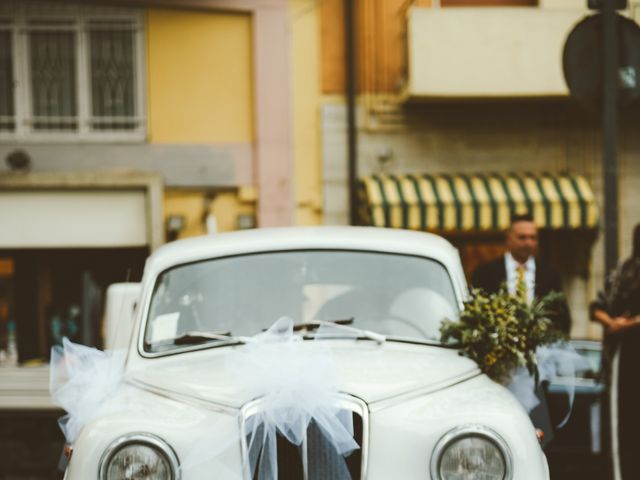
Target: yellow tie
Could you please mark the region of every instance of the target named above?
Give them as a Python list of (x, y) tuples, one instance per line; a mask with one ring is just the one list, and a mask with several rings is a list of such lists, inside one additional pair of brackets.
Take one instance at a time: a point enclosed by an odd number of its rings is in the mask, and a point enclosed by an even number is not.
[(517, 266), (517, 274), (516, 293), (516, 297), (524, 302), (528, 302), (527, 287), (526, 281), (524, 276), (526, 268), (522, 263)]

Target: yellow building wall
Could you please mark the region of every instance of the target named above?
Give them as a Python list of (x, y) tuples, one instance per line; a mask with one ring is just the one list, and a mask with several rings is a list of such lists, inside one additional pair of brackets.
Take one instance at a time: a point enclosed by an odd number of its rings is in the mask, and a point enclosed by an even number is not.
[(295, 174), (294, 191), (296, 205), (294, 223), (298, 225), (314, 225), (322, 223), (322, 164), (320, 148), (320, 68), (319, 25), (320, 4), (315, 0), (290, 0), (289, 4), (292, 27), (292, 47), (293, 126), (294, 170)]
[[(355, 0), (355, 10), (358, 35), (356, 40), (358, 51), (356, 78), (359, 84), (359, 91), (363, 93), (393, 93), (398, 91), (399, 83), (403, 78), (406, 67), (405, 57), (406, 41), (406, 10), (410, 7), (431, 7), (432, 0)], [(344, 16), (345, 4), (344, 0), (321, 0), (320, 5), (321, 67), (322, 89), (325, 95), (345, 94), (345, 53)], [(472, 2), (492, 1), (490, 0), (468, 0)]]
[(213, 215), (217, 226), (217, 232), (225, 232), (238, 230), (238, 215), (255, 216), (255, 196), (247, 195), (242, 191), (217, 192), (210, 196), (200, 190), (192, 189), (166, 189), (164, 197), (164, 208), (165, 220), (170, 216), (176, 215), (184, 217), (184, 227), (178, 234), (178, 239), (207, 234), (206, 221), (207, 216)]
[(251, 16), (247, 15), (163, 9), (150, 9), (147, 13), (147, 102), (149, 143), (194, 143), (251, 142), (254, 138), (254, 119)]
[[(149, 143), (198, 143), (253, 142), (255, 138), (254, 125), (254, 83), (251, 19), (249, 15), (158, 9), (150, 9), (147, 14), (147, 100)], [(322, 223), (322, 170), (320, 146), (320, 89), (319, 4), (314, 0), (290, 0), (293, 122), (293, 132), (295, 225), (312, 225)], [(165, 217), (182, 214), (186, 221), (184, 230), (180, 232), (179, 238), (206, 234), (204, 219), (209, 211), (215, 215), (219, 231), (236, 230), (238, 215), (255, 215), (255, 202), (239, 191), (217, 193), (211, 201), (202, 190), (171, 189), (165, 192)]]

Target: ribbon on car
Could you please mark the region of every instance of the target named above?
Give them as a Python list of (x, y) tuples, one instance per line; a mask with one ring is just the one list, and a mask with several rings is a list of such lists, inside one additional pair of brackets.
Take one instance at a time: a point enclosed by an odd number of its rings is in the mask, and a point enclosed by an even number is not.
[[(329, 470), (331, 479), (346, 480), (351, 479), (344, 458), (360, 446), (353, 440), (353, 428), (351, 412), (339, 408), (339, 391), (335, 364), (328, 348), (319, 342), (303, 342), (301, 337), (293, 333), (293, 319), (282, 317), (266, 331), (254, 337), (252, 341), (229, 352), (225, 360), (225, 368), (239, 380), (251, 398), (259, 399), (259, 407), (246, 419), (244, 435), (247, 443), (249, 470), (252, 478), (263, 480), (278, 480), (277, 446), (279, 436), (292, 444), (301, 447), (306, 440), (307, 451), (311, 453), (309, 444), (314, 443), (313, 452), (323, 451), (321, 469)], [(309, 459), (308, 468), (313, 468), (314, 459)], [(310, 478), (322, 478), (310, 473)], [(313, 442), (309, 441), (309, 435), (313, 435)]]
[(568, 397), (569, 409), (563, 420), (556, 426), (561, 429), (568, 421), (572, 413), (575, 396), (575, 390), (577, 373), (589, 370), (590, 366), (587, 360), (582, 357), (572, 346), (567, 343), (559, 342), (551, 345), (538, 347), (536, 351), (538, 374), (537, 383), (535, 377), (530, 374), (526, 368), (522, 367), (515, 370), (507, 387), (529, 413), (542, 402), (537, 394), (538, 387), (542, 382), (554, 380), (560, 378), (566, 379), (566, 384), (561, 385)]
[[(309, 456), (306, 461), (310, 479), (331, 478), (337, 480), (351, 480), (345, 457), (360, 447), (353, 438), (353, 423), (351, 411), (341, 409), (336, 368), (329, 348), (322, 342), (304, 342), (301, 336), (293, 334), (293, 319), (281, 318), (268, 330), (253, 337), (245, 338), (246, 344), (230, 350), (225, 359), (225, 369), (238, 379), (251, 398), (259, 399), (259, 407), (245, 421), (244, 431), (240, 433), (247, 444), (247, 468), (251, 477), (263, 480), (278, 480), (278, 436), (299, 447), (304, 443)], [(125, 351), (103, 351), (73, 343), (64, 337), (62, 346), (52, 347), (50, 368), (50, 391), (53, 401), (68, 413), (58, 421), (67, 441), (73, 444), (84, 426), (101, 416), (126, 410), (128, 401), (124, 379)], [(227, 430), (225, 435), (218, 429), (196, 443), (197, 447), (184, 460), (180, 469), (187, 470), (219, 456), (230, 445), (237, 445), (238, 435)]]
[(62, 342), (62, 346), (53, 346), (51, 353), (49, 388), (53, 401), (68, 413), (57, 421), (68, 443), (74, 443), (84, 425), (103, 415), (126, 409), (125, 400), (119, 393), (123, 387), (125, 355), (125, 351), (104, 351), (71, 342), (65, 337)]

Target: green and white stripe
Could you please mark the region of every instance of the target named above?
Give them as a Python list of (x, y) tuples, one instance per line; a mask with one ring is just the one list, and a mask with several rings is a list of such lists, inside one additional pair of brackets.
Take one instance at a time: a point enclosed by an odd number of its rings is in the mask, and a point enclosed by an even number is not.
[(591, 188), (584, 178), (576, 175), (526, 174), (491, 174), (474, 175), (456, 174), (409, 174), (405, 175), (377, 174), (360, 179), (359, 186), (360, 211), (361, 223), (375, 226), (421, 230), (452, 231), (481, 231), (502, 230), (508, 227), (510, 216), (515, 213), (530, 213), (540, 228), (561, 229), (594, 228), (598, 223), (598, 211)]

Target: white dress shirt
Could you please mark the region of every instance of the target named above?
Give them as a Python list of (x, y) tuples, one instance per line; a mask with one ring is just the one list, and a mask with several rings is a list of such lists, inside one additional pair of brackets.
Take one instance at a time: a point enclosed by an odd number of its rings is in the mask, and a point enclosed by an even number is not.
[[(515, 295), (518, 281), (518, 267), (520, 263), (514, 259), (510, 252), (505, 252), (505, 258), (506, 280), (508, 290), (511, 295)], [(531, 255), (523, 265), (525, 269), (524, 274), (524, 278), (527, 290), (527, 299), (530, 304), (533, 301), (535, 292), (535, 271), (536, 269), (535, 258)]]

